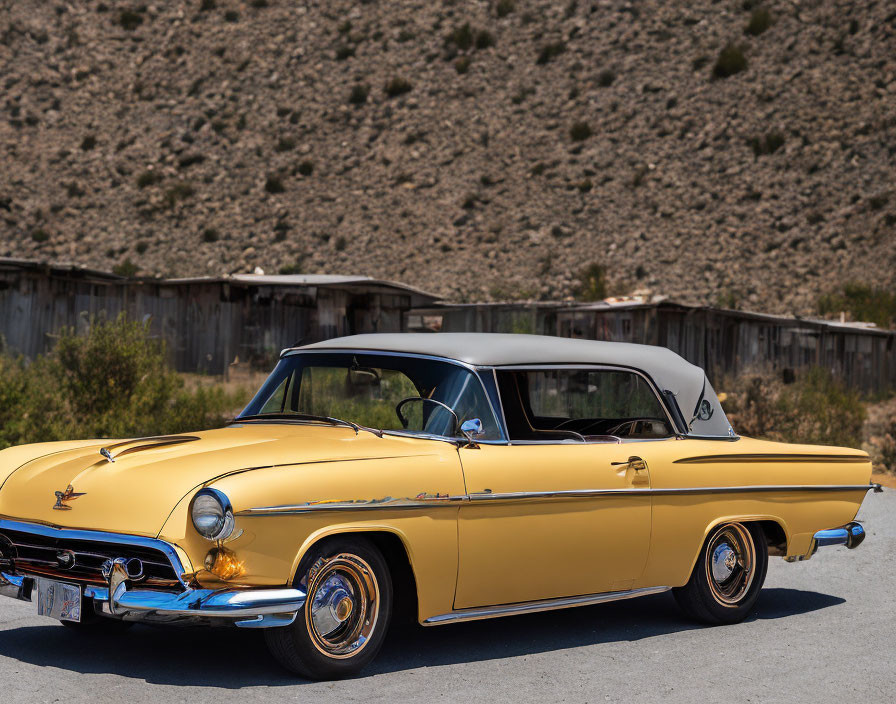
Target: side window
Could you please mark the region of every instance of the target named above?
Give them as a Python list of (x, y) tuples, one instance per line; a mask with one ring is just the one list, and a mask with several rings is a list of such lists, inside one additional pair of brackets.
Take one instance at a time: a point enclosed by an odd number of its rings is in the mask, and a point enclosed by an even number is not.
[(626, 438), (656, 438), (672, 436), (672, 430), (660, 402), (646, 380), (638, 374), (622, 370), (594, 370), (541, 369), (535, 370), (498, 372), (498, 380), (511, 439), (526, 440), (562, 440), (569, 439), (598, 441), (609, 435)]

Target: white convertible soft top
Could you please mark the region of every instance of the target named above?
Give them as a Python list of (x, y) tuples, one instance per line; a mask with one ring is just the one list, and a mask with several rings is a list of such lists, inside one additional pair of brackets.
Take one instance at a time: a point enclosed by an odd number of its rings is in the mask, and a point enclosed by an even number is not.
[(475, 333), (380, 333), (341, 337), (286, 350), (284, 354), (306, 351), (343, 350), (382, 351), (440, 357), (455, 360), (478, 367), (495, 367), (524, 365), (603, 364), (633, 368), (643, 372), (653, 379), (661, 391), (672, 391), (687, 422), (704, 396), (714, 405), (718, 403), (702, 369), (688, 362), (667, 348), (658, 346), (523, 334)]

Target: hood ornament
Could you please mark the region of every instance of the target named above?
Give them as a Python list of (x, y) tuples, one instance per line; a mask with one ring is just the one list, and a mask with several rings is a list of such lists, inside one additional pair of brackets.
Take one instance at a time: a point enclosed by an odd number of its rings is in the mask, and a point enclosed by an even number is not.
[(115, 460), (111, 453), (107, 448), (104, 447), (99, 450), (100, 454), (111, 463), (115, 463)]
[(55, 491), (56, 503), (52, 508), (55, 510), (70, 510), (73, 508), (65, 503), (85, 495), (86, 492), (78, 493), (74, 492), (74, 486), (70, 485), (63, 491)]

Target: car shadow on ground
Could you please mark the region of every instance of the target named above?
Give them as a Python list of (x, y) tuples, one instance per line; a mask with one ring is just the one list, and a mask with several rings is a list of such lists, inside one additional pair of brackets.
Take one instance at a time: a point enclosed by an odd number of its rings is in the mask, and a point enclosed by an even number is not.
[[(260, 685), (277, 686), (301, 684), (305, 682), (284, 672), (270, 657), (260, 632), (223, 628), (158, 628), (139, 626), (120, 636), (83, 635), (49, 622), (45, 625), (7, 629), (0, 636), (0, 655), (33, 665), (46, 666), (87, 674), (109, 674), (138, 679), (155, 684), (216, 687), (230, 689)], [(362, 677), (419, 668), (505, 658), (604, 643), (636, 641), (645, 638), (672, 634), (702, 627), (684, 619), (669, 593), (632, 600), (535, 614), (431, 628), (404, 626), (392, 630), (378, 658), (363, 672)], [(811, 612), (844, 603), (843, 598), (814, 592), (780, 588), (763, 589), (754, 614), (749, 619), (775, 619)]]

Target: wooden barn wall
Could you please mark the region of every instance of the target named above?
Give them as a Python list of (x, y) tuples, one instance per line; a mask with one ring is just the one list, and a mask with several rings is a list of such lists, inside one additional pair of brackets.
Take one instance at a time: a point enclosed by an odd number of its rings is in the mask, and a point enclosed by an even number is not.
[(177, 283), (112, 281), (74, 276), (49, 276), (40, 271), (0, 270), (0, 338), (9, 351), (31, 358), (51, 350), (56, 335), (65, 327), (84, 331), (92, 318), (112, 319), (123, 311), (131, 319), (149, 321), (151, 334), (164, 340), (173, 366), (180, 371), (226, 374), (233, 361), (248, 362), (262, 368), (272, 366), (282, 348), (353, 333), (402, 330), (403, 314), (411, 306), (409, 295), (375, 292), (357, 293), (337, 288), (250, 286), (216, 282)]
[(442, 331), (533, 332), (569, 337), (660, 345), (668, 347), (693, 363), (706, 369), (711, 379), (717, 380), (752, 371), (795, 371), (816, 365), (828, 368), (853, 388), (869, 394), (896, 389), (896, 333), (845, 328), (794, 319), (755, 317), (735, 311), (698, 308), (665, 304), (601, 309), (531, 305), (478, 305), (472, 304), (425, 310), (442, 316)]

